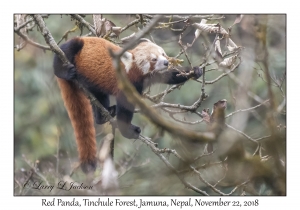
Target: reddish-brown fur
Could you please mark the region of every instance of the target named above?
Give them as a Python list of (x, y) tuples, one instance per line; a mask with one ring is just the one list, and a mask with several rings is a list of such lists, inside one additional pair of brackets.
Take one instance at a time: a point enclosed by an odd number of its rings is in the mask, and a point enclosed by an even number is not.
[(58, 83), (61, 90), (61, 93), (71, 121), (73, 127), (75, 132), (76, 141), (78, 146), (79, 157), (82, 164), (93, 163), (96, 159), (96, 152), (97, 150), (95, 134), (94, 121), (92, 112), (92, 108), (90, 102), (81, 90), (72, 82), (57, 78)]
[(143, 77), (143, 73), (140, 71), (135, 63), (133, 63), (133, 64), (130, 71), (129, 71), (127, 75), (130, 81), (134, 83), (135, 82), (140, 82), (142, 77)]
[[(119, 91), (117, 82), (116, 73), (113, 64), (112, 59), (109, 53), (109, 48), (114, 52), (120, 51), (121, 49), (120, 47), (115, 45), (110, 42), (103, 39), (93, 37), (83, 38), (84, 46), (80, 52), (75, 56), (75, 60), (77, 72), (87, 78), (89, 78), (89, 82), (98, 86), (104, 92), (112, 95), (116, 95)], [(142, 73), (134, 64), (128, 74), (129, 78), (132, 82), (141, 79)], [(124, 66), (122, 63), (122, 68), (124, 71)]]

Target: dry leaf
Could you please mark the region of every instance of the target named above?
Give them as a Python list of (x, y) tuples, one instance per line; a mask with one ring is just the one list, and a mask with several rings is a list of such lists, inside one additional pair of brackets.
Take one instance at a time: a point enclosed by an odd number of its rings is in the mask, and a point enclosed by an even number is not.
[(99, 37), (102, 37), (111, 32), (114, 32), (116, 36), (120, 36), (119, 35), (121, 32), (121, 27), (116, 27), (116, 26), (112, 21), (105, 19), (107, 18), (102, 18), (102, 15), (93, 15), (93, 18), (96, 35)]
[(228, 42), (227, 47), (229, 51), (232, 51), (238, 48), (238, 46), (229, 38), (228, 37)]
[(231, 27), (236, 24), (241, 22), (242, 19), (244, 15), (240, 14), (238, 15), (237, 15), (235, 20), (232, 26)]
[(102, 36), (106, 34), (105, 31), (104, 25), (105, 19), (104, 17), (102, 20), (102, 15), (93, 15), (93, 20), (96, 34), (98, 37)]
[(177, 66), (182, 66), (179, 64), (181, 64), (185, 61), (181, 59), (177, 59), (173, 57), (169, 57), (168, 60), (170, 64), (169, 66), (171, 67), (172, 65), (172, 67)]
[(223, 56), (222, 55), (222, 51), (221, 50), (219, 37), (217, 35), (217, 39), (215, 43), (215, 48), (214, 48), (217, 55), (222, 58)]
[(227, 47), (230, 52), (234, 51), (236, 48), (235, 47), (231, 47), (228, 45)]
[[(190, 47), (192, 46), (195, 41), (200, 35), (202, 31), (201, 29), (196, 29), (195, 33), (195, 37), (191, 44), (188, 43), (187, 46)], [(200, 23), (200, 24), (204, 24), (208, 21), (206, 19), (202, 19)]]
[(111, 30), (113, 29), (111, 28), (116, 26), (113, 22), (109, 20), (105, 20), (105, 27), (106, 33), (110, 31)]
[(218, 33), (228, 36), (228, 32), (222, 27), (218, 25), (214, 24), (204, 24), (200, 23), (200, 24), (195, 23), (192, 25), (196, 27), (196, 28), (201, 30), (202, 31), (209, 33)]
[(224, 67), (229, 67), (236, 61), (237, 57), (237, 55), (233, 56), (232, 56), (223, 60), (223, 61), (219, 63), (219, 66)]

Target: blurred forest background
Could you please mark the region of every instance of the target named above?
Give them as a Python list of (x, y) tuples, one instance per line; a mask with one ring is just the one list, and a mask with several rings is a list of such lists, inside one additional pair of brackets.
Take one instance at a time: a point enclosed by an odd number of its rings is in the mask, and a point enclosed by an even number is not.
[[(96, 194), (141, 195), (197, 195), (201, 194), (216, 195), (286, 195), (286, 189), (286, 66), (286, 15), (223, 15), (164, 15), (157, 25), (144, 37), (153, 41), (164, 49), (168, 56), (184, 60), (181, 66), (205, 66), (205, 77), (197, 80), (189, 80), (181, 86), (176, 86), (158, 102), (191, 106), (201, 98), (201, 103), (197, 110), (191, 111), (161, 106), (155, 110), (169, 122), (179, 125), (189, 131), (206, 132), (210, 125), (205, 120), (205, 113), (211, 114), (214, 103), (226, 98), (225, 128), (214, 144), (214, 152), (208, 152), (206, 144), (177, 137), (154, 124), (145, 115), (138, 113), (134, 114), (133, 124), (141, 126), (143, 135), (152, 139), (160, 149), (169, 149), (174, 151), (160, 153), (173, 168), (171, 168), (143, 142), (126, 139), (116, 129), (114, 155), (114, 168), (111, 173), (117, 174), (114, 192), (106, 192), (100, 187), (90, 191), (83, 190), (65, 191), (57, 189), (50, 190), (37, 190), (30, 187), (24, 187), (24, 183), (33, 183), (37, 180), (44, 184), (55, 185), (62, 180), (92, 185), (97, 177), (101, 180), (103, 168), (99, 165), (93, 177), (88, 177), (79, 169), (74, 169), (78, 161), (77, 149), (72, 127), (61, 96), (53, 71), (52, 63), (54, 54), (51, 50), (32, 45), (32, 41), (44, 46), (48, 46), (40, 30), (35, 23), (32, 16), (27, 15), (23, 24), (29, 21), (24, 28), (18, 21), (18, 15), (14, 16), (15, 39), (14, 66), (14, 195), (63, 195)], [(77, 36), (96, 36), (83, 24), (71, 15), (58, 15), (52, 14), (42, 16), (56, 43), (63, 43), (67, 40)], [(122, 45), (122, 39), (140, 31), (152, 19), (153, 15), (107, 15), (102, 16), (113, 23), (114, 29), (112, 33), (98, 34)], [(151, 87), (143, 99), (150, 105), (156, 104), (148, 98), (169, 89), (171, 85), (158, 84)], [(96, 125), (98, 148), (106, 135), (112, 132), (110, 124)], [(93, 14), (79, 16), (94, 28)], [(211, 27), (226, 29), (227, 35), (210, 31)], [(25, 34), (30, 40), (26, 42), (20, 38), (20, 33)], [(234, 55), (234, 61), (224, 60)], [(230, 45), (228, 37), (235, 43)], [(216, 41), (218, 33), (220, 41)]]

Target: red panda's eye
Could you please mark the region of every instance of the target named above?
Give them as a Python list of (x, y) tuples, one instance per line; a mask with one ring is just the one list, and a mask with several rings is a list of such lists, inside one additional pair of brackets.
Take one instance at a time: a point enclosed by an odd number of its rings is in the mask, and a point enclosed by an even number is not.
[(152, 61), (155, 62), (158, 60), (155, 58), (153, 58)]

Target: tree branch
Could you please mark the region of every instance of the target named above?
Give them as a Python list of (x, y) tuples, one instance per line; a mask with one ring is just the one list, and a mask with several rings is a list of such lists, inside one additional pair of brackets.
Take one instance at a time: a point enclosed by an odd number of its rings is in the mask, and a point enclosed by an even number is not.
[[(51, 50), (49, 46), (42, 45), (36, 42), (35, 42), (28, 38), (28, 36), (24, 34), (19, 30), (20, 28), (18, 29), (14, 29), (14, 32), (20, 36), (25, 42), (33, 46), (40, 48), (44, 50)], [(19, 48), (16, 50), (20, 50)]]
[(92, 32), (93, 35), (97, 36), (97, 35), (94, 29), (90, 24), (91, 23), (89, 23), (83, 18), (79, 15), (75, 14), (71, 15), (71, 17), (75, 19), (84, 25), (88, 30)]

